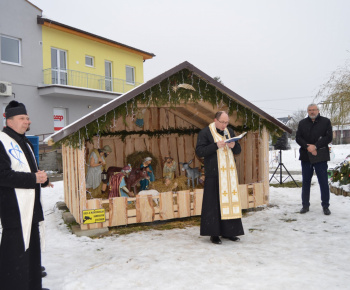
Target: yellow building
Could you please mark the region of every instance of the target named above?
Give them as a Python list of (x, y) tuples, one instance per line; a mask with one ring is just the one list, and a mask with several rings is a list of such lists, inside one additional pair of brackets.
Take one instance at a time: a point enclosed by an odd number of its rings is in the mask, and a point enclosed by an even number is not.
[(38, 24), (42, 25), (43, 72), (44, 74), (44, 84), (49, 85), (54, 84), (93, 89), (121, 93), (125, 92), (144, 82), (143, 75), (143, 62), (154, 57), (155, 55), (102, 37), (91, 33), (68, 26), (46, 18), (38, 17)]
[(42, 74), (42, 79), (38, 88), (39, 97), (43, 100), (37, 104), (45, 119), (53, 113), (53, 123), (47, 123), (43, 131), (48, 132), (57, 131), (95, 109), (143, 83), (144, 81), (143, 64), (145, 60), (152, 59), (155, 55), (79, 29), (48, 19), (38, 16), (37, 23), (42, 31), (42, 39), (41, 43), (43, 61)]

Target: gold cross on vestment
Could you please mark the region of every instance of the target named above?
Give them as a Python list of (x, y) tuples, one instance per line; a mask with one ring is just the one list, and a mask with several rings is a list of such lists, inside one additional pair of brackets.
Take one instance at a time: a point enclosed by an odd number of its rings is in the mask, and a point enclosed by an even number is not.
[(226, 171), (226, 169), (224, 166), (222, 167), (221, 168), (222, 171)]
[(235, 190), (234, 189), (232, 193), (235, 195), (237, 194), (237, 191)]
[(225, 190), (222, 194), (226, 197), (228, 193), (227, 193)]
[(231, 164), (230, 170), (234, 170), (234, 168)]

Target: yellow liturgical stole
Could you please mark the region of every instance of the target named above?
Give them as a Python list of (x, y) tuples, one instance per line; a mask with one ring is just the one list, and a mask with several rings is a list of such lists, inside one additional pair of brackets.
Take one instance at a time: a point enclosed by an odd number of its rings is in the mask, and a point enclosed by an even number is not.
[[(219, 178), (219, 194), (220, 198), (221, 218), (222, 220), (229, 219), (236, 219), (242, 217), (240, 199), (238, 191), (238, 180), (234, 156), (231, 149), (226, 146), (225, 147), (217, 149), (217, 154)], [(215, 143), (219, 141), (225, 140), (225, 137), (219, 134), (216, 129), (215, 123), (214, 122), (209, 125), (209, 127)], [(225, 128), (229, 138), (231, 138), (230, 134), (227, 128)]]

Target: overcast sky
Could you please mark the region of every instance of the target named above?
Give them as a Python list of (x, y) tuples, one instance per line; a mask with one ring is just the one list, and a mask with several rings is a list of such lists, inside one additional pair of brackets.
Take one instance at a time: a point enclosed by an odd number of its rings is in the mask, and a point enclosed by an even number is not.
[(226, 86), (276, 118), (287, 116), (300, 109), (305, 109), (308, 104), (312, 102), (321, 85), (327, 81), (333, 71), (350, 59), (350, 1), (346, 0), (180, 0), (173, 1), (147, 0), (120, 1), (116, 0), (29, 0), (43, 10), (43, 16), (51, 19), (113, 40), (148, 52), (155, 53), (156, 57), (144, 63), (144, 76), (146, 81), (185, 61), (189, 62), (212, 77), (219, 76)]

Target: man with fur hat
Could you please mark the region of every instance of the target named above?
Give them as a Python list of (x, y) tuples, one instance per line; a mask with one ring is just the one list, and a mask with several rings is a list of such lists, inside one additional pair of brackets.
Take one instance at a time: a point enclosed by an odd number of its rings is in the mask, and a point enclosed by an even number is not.
[(29, 289), (42, 289), (41, 252), (40, 236), (43, 232), (39, 229), (39, 223), (41, 228), (44, 219), (41, 201), (41, 186), (45, 186), (49, 183), (46, 172), (39, 170), (36, 162), (31, 143), (25, 136), (26, 131), (28, 131), (31, 123), (24, 104), (15, 101), (11, 101), (5, 110), (6, 126), (0, 134), (0, 193), (1, 221), (3, 228), (0, 247), (0, 289), (20, 290)]

